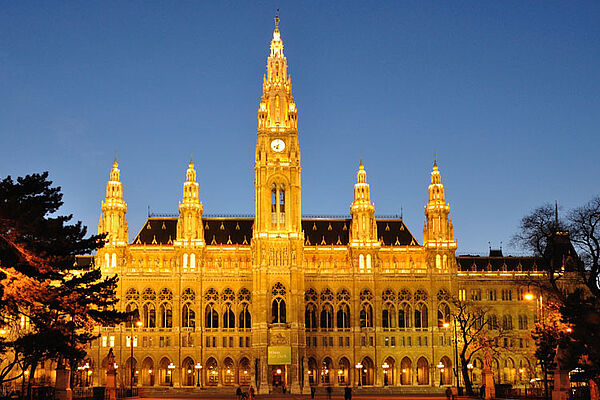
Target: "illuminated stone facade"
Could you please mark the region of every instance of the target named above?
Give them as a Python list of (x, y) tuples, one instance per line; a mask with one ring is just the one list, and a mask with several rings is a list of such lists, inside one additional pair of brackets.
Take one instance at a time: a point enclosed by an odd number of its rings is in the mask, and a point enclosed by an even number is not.
[[(399, 217), (375, 218), (365, 166), (360, 162), (349, 217), (331, 218), (304, 218), (301, 213), (301, 169), (296, 110), (279, 30), (275, 25), (258, 112), (258, 126), (255, 159), (255, 215), (246, 217), (203, 216), (194, 163), (190, 161), (177, 216), (168, 217), (150, 216), (133, 241), (129, 242), (123, 189), (116, 159), (111, 171), (98, 231), (108, 233), (108, 244), (94, 256), (106, 275), (119, 274), (118, 293), (122, 310), (138, 309), (142, 324), (102, 328), (89, 354), (95, 384), (103, 384), (108, 349), (114, 347), (121, 385), (130, 386), (131, 355), (130, 336), (134, 335), (135, 384), (139, 386), (219, 386), (251, 384), (264, 394), (284, 383), (293, 392), (307, 391), (310, 385), (399, 386), (414, 390), (433, 391), (436, 386), (452, 384), (454, 326), (449, 307), (451, 298), (464, 298), (489, 306), (496, 322), (515, 332), (505, 344), (506, 350), (492, 362), (498, 382), (518, 384), (531, 379), (533, 346), (528, 332), (535, 315), (535, 304), (525, 303), (514, 277), (537, 273), (534, 259), (502, 257), (457, 257), (453, 228), (438, 165), (434, 163), (429, 186), (422, 245)], [(474, 363), (473, 374), (477, 385), (480, 380), (482, 354)]]

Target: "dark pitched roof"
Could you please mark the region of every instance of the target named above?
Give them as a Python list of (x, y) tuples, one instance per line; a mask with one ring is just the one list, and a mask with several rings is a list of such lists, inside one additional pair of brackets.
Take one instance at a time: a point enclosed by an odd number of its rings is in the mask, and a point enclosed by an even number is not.
[(485, 257), (469, 255), (457, 256), (457, 261), (458, 269), (464, 271), (474, 270), (479, 271), (484, 271), (488, 270), (493, 271), (501, 271), (505, 269), (507, 271), (519, 271), (517, 270), (527, 271), (540, 270), (543, 262), (541, 258), (535, 257), (514, 257), (510, 256), (504, 257)]
[[(236, 245), (249, 245), (252, 237), (253, 218), (240, 218), (212, 217), (202, 219), (206, 244), (211, 245), (231, 244)], [(302, 228), (305, 234), (305, 245), (348, 245), (351, 225), (351, 218), (308, 218), (302, 220)], [(131, 244), (150, 245), (171, 245), (176, 238), (177, 232), (177, 218), (161, 218), (149, 217)], [(376, 220), (379, 238), (384, 246), (395, 246), (418, 245), (417, 241), (401, 219), (388, 219)]]
[(139, 232), (132, 244), (139, 244), (148, 245), (152, 244), (161, 245), (171, 245), (176, 238), (177, 230), (177, 218), (149, 218)]
[(322, 219), (302, 219), (302, 226), (305, 236), (305, 245), (347, 245), (349, 241), (349, 233), (351, 226), (351, 219), (332, 219), (324, 218)]
[(377, 230), (379, 238), (382, 242), (382, 245), (389, 246), (395, 246), (418, 245), (418, 241), (414, 237), (404, 223), (402, 219), (376, 219), (377, 226)]
[(218, 219), (206, 218), (208, 219), (202, 219), (206, 244), (211, 245), (225, 244), (244, 245), (249, 245), (252, 237), (253, 219), (248, 218), (244, 219), (226, 219), (222, 218)]

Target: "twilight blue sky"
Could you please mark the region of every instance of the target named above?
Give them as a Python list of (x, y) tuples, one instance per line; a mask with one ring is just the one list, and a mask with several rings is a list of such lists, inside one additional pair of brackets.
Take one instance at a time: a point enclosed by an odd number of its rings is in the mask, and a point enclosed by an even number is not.
[(100, 2), (5, 2), (0, 8), (0, 177), (50, 170), (52, 180), (64, 189), (65, 212), (72, 212), (95, 232), (112, 160), (117, 150), (128, 211), (131, 241), (145, 220), (148, 205), (153, 212), (176, 212), (190, 154), (194, 155), (205, 213), (253, 213), (253, 166), (258, 104), (276, 7), (281, 8), (281, 30), (298, 109), (303, 172), (303, 214), (348, 214), (359, 157), (364, 159), (377, 214), (399, 214), (401, 206), (410, 229), (420, 242), (432, 159), (436, 152), (461, 254), (487, 252), (488, 243), (508, 242), (523, 215), (539, 204), (556, 200), (566, 209), (583, 203), (599, 193), (600, 110), (600, 2), (559, 1), (387, 2), (342, 1)]

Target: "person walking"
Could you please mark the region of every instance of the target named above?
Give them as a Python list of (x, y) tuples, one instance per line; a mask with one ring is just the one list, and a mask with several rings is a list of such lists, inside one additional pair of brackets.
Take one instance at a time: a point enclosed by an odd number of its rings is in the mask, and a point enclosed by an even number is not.
[(315, 388), (316, 387), (312, 386), (310, 388), (310, 393), (311, 399), (314, 399), (315, 397)]
[(352, 398), (352, 388), (348, 385), (350, 384), (346, 384), (346, 386), (344, 390), (344, 400), (351, 400)]
[(254, 400), (254, 397), (255, 391), (253, 386), (250, 386), (249, 391), (250, 400)]
[(236, 390), (236, 399), (239, 400), (241, 399), (242, 394), (242, 390), (240, 386), (238, 386)]
[(327, 386), (326, 390), (327, 394), (327, 399), (330, 400), (331, 400), (332, 394), (332, 388), (331, 386)]

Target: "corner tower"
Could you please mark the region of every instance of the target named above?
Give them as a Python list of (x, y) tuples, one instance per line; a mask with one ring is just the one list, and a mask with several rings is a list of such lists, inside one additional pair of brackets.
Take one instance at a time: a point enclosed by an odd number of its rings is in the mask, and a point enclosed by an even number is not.
[(453, 227), (449, 212), (450, 208), (448, 203), (445, 202), (445, 196), (444, 187), (441, 181), (441, 176), (437, 164), (435, 160), (431, 174), (431, 182), (428, 188), (428, 202), (425, 208), (425, 220), (423, 234), (423, 244), (426, 250), (429, 254), (428, 258), (429, 264), (433, 268), (440, 271), (446, 271), (454, 266), (454, 253), (457, 247), (457, 244), (453, 236)]
[(181, 243), (185, 245), (200, 246), (204, 246), (204, 232), (201, 219), (203, 210), (202, 204), (199, 200), (199, 187), (196, 178), (196, 172), (194, 167), (193, 160), (190, 160), (186, 174), (186, 180), (183, 186), (183, 197), (181, 202), (179, 202), (179, 216), (177, 224), (177, 242)]
[(106, 196), (101, 206), (101, 215), (98, 226), (98, 234), (107, 233), (105, 246), (98, 250), (96, 257), (96, 263), (101, 266), (103, 272), (108, 274), (117, 273), (119, 268), (124, 264), (126, 250), (128, 243), (128, 225), (126, 219), (127, 206), (123, 199), (123, 188), (120, 179), (120, 171), (115, 157), (110, 174), (110, 178), (106, 186)]
[(112, 246), (125, 246), (128, 242), (128, 226), (125, 217), (127, 210), (127, 206), (123, 199), (123, 188), (120, 179), (120, 172), (116, 158), (115, 159), (110, 173), (110, 177), (106, 187), (106, 196), (101, 206), (102, 215), (101, 215), (98, 227), (98, 233), (107, 233), (107, 245)]

